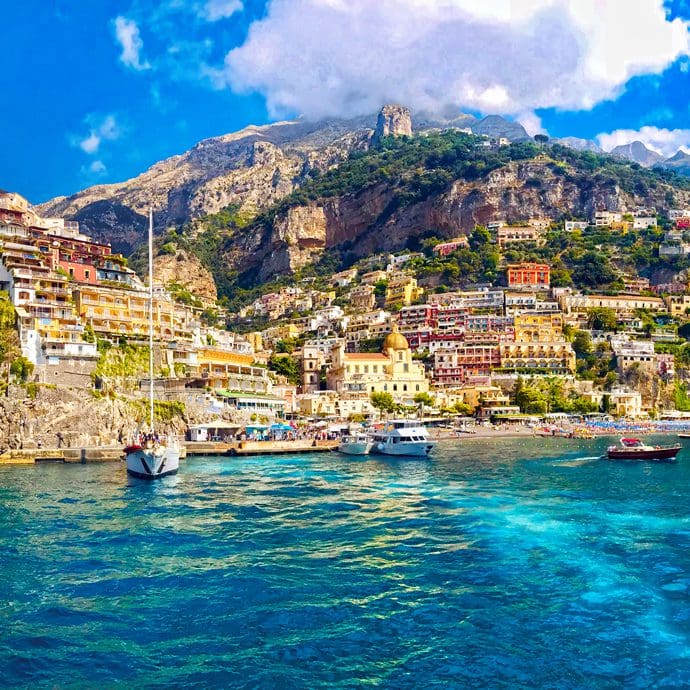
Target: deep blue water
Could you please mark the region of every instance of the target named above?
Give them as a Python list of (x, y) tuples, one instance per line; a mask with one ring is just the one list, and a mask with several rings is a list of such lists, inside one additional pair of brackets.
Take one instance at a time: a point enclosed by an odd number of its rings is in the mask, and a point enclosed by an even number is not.
[(465, 440), (440, 445), (432, 460), (348, 459), (335, 453), (286, 457), (188, 459), (177, 476), (150, 483), (127, 479), (122, 464), (0, 467), (0, 687), (18, 687), (429, 688), (690, 688), (690, 445), (676, 464), (625, 464), (595, 459), (609, 441), (520, 440), (500, 441)]

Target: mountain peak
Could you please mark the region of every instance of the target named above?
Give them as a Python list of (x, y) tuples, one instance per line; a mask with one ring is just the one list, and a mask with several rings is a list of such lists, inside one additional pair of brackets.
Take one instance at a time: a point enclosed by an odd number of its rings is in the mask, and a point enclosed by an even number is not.
[(374, 141), (378, 141), (385, 136), (412, 136), (412, 120), (410, 110), (406, 107), (395, 104), (388, 104), (383, 107), (379, 113), (374, 137)]
[(658, 153), (648, 148), (643, 142), (637, 140), (627, 144), (620, 145), (611, 150), (610, 155), (631, 160), (645, 167), (650, 167), (663, 161), (664, 157)]

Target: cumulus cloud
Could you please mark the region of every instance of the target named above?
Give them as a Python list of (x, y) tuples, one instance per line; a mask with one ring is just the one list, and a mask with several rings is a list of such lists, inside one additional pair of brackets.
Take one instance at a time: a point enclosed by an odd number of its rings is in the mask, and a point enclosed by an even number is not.
[(143, 71), (151, 68), (150, 64), (141, 58), (141, 52), (143, 48), (143, 43), (137, 23), (133, 20), (128, 19), (122, 16), (117, 16), (114, 22), (115, 32), (116, 38), (122, 49), (120, 60), (123, 64), (137, 71)]
[(541, 118), (532, 112), (527, 113), (522, 113), (516, 117), (517, 121), (521, 124), (530, 136), (534, 136), (537, 134), (548, 134), (548, 133), (542, 124)]
[(87, 154), (96, 154), (104, 140), (112, 141), (118, 139), (121, 135), (121, 129), (114, 115), (99, 116), (94, 114), (91, 114), (86, 117), (85, 122), (90, 128), (88, 134), (84, 136), (74, 136), (71, 138), (72, 144), (79, 147)]
[(243, 9), (243, 4), (241, 0), (209, 0), (204, 4), (202, 15), (207, 20), (212, 22), (227, 18)]
[(608, 133), (600, 133), (596, 138), (602, 149), (610, 151), (617, 146), (639, 141), (652, 150), (667, 158), (672, 156), (680, 149), (690, 154), (690, 129), (668, 129), (651, 126), (645, 126), (638, 130), (621, 129)]
[(541, 108), (587, 109), (603, 100), (616, 97), (632, 76), (659, 73), (680, 57), (690, 53), (688, 21), (668, 18), (661, 0), (481, 0), (270, 0), (265, 17), (251, 25), (246, 42), (228, 53), (219, 80), (239, 92), (262, 92), (272, 116), (300, 113), (310, 117), (359, 114), (374, 111), (384, 102), (401, 102), (416, 109), (439, 110), (449, 105), (476, 111), (517, 115)]

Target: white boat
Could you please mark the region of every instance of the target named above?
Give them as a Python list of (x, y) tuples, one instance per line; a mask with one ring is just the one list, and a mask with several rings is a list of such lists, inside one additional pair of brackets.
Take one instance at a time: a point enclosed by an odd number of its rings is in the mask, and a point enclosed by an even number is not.
[(127, 473), (132, 476), (147, 479), (156, 479), (177, 473), (179, 467), (180, 449), (176, 438), (159, 437), (154, 430), (153, 365), (153, 226), (152, 210), (149, 214), (148, 254), (149, 270), (149, 312), (148, 316), (149, 330), (149, 433), (141, 435), (124, 448)]
[(374, 431), (371, 437), (373, 444), (372, 452), (388, 455), (403, 456), (428, 456), (435, 444), (429, 440), (427, 429), (417, 420), (400, 419), (402, 420), (393, 420), (385, 423), (382, 429)]
[(370, 437), (364, 433), (360, 433), (358, 434), (346, 435), (342, 437), (338, 446), (338, 451), (345, 454), (354, 455), (365, 455), (369, 454), (374, 444)]

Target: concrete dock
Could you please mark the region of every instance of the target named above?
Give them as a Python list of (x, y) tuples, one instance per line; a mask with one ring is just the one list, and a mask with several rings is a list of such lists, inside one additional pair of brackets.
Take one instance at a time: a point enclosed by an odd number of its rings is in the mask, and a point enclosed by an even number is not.
[[(188, 456), (241, 456), (323, 452), (337, 449), (338, 444), (337, 440), (294, 440), (292, 441), (241, 441), (228, 443), (224, 442), (186, 442), (181, 449), (181, 458)], [(0, 464), (27, 465), (42, 462), (52, 462), (76, 464), (111, 462), (121, 461), (124, 457), (123, 446), (100, 446), (77, 448), (35, 448), (11, 449), (0, 454)]]
[(337, 449), (338, 441), (334, 440), (309, 440), (277, 441), (241, 441), (228, 443), (224, 442), (186, 442), (187, 455), (192, 456), (196, 455), (211, 456), (237, 456), (260, 455), (324, 452)]

